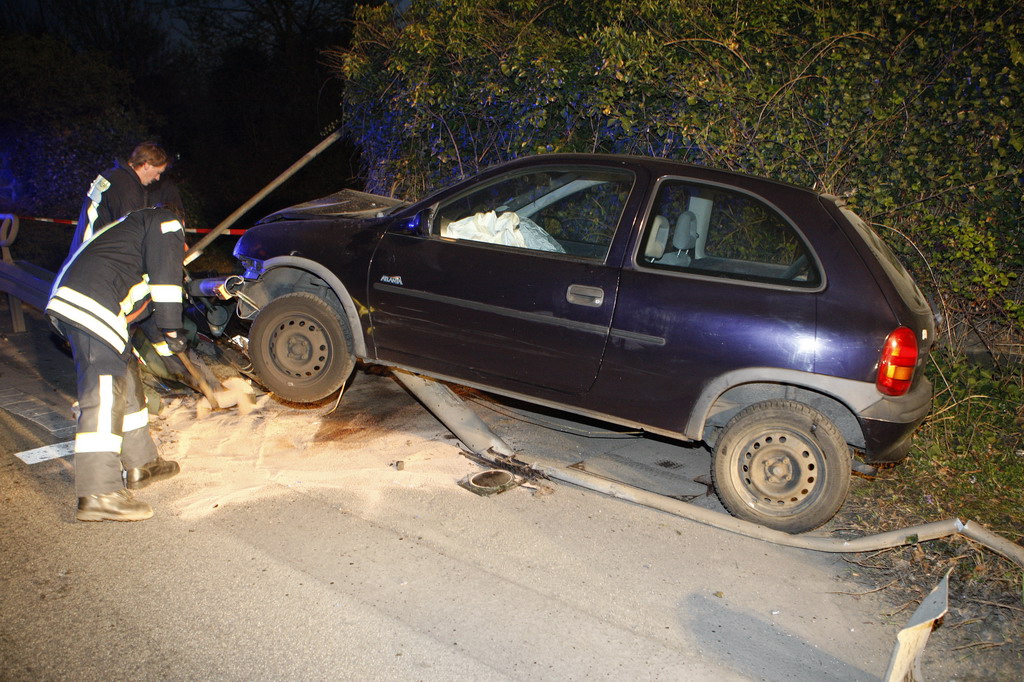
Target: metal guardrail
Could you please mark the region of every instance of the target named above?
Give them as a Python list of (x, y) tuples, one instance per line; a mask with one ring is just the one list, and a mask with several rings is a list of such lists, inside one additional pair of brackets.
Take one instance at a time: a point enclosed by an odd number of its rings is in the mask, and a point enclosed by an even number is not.
[(0, 289), (7, 294), (13, 330), (15, 332), (24, 332), (26, 328), (24, 318), (23, 305), (27, 304), (40, 310), (45, 308), (55, 274), (26, 261), (18, 261), (13, 258), (10, 248), (18, 234), (19, 216), (11, 214), (0, 214), (0, 250), (2, 250), (2, 261), (0, 261)]
[[(28, 305), (41, 310), (45, 309), (56, 273), (24, 260), (16, 260), (11, 253), (11, 246), (18, 236), (20, 221), (25, 220), (34, 223), (55, 223), (72, 226), (77, 225), (75, 220), (19, 216), (14, 214), (0, 214), (0, 248), (2, 248), (2, 260), (0, 260), (0, 291), (6, 292), (14, 332), (22, 332), (26, 330), (23, 306)], [(207, 234), (206, 242), (220, 234), (243, 234), (245, 229), (227, 230), (225, 224), (213, 229), (187, 229), (189, 233)]]

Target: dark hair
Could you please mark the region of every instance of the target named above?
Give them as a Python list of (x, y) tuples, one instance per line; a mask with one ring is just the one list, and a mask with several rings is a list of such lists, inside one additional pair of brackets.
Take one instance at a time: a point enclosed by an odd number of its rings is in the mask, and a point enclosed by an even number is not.
[(159, 145), (153, 142), (143, 142), (136, 146), (127, 161), (128, 165), (134, 168), (141, 166), (146, 163), (156, 167), (165, 165), (169, 163), (169, 156), (165, 150)]

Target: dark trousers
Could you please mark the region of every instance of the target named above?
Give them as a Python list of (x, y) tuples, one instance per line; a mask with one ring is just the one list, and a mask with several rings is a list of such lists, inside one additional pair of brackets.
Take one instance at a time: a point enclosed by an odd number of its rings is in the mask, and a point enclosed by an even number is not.
[(77, 424), (74, 461), (77, 497), (114, 492), (123, 487), (122, 470), (139, 467), (157, 458), (157, 449), (149, 433), (146, 401), (135, 358), (132, 354), (119, 354), (103, 342), (76, 328), (65, 326), (76, 366), (78, 399), (81, 412)]

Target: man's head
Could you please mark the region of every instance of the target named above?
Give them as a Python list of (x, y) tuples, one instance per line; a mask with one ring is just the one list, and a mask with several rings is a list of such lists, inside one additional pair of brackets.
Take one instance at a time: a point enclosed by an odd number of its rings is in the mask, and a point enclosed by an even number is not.
[(166, 169), (169, 163), (169, 157), (165, 150), (157, 144), (150, 142), (145, 142), (138, 145), (133, 151), (127, 162), (130, 167), (136, 172), (142, 185), (146, 186), (159, 179), (161, 175)]

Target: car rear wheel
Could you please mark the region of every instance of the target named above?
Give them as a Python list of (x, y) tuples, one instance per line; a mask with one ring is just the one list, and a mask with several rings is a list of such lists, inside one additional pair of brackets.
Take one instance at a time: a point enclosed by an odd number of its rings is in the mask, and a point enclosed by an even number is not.
[(343, 315), (324, 300), (311, 293), (297, 292), (278, 297), (262, 308), (252, 324), (249, 340), (249, 356), (260, 380), (266, 387), (285, 400), (296, 402), (312, 402), (326, 397), (341, 387), (351, 373), (355, 363), (351, 332)]
[(838, 428), (824, 415), (810, 407), (794, 401), (773, 400), (754, 404), (744, 409), (729, 422), (717, 442), (713, 458), (713, 475), (716, 491), (724, 506), (735, 516), (774, 529), (792, 533), (808, 531), (830, 520), (842, 505), (849, 491), (851, 472), (851, 452)]

